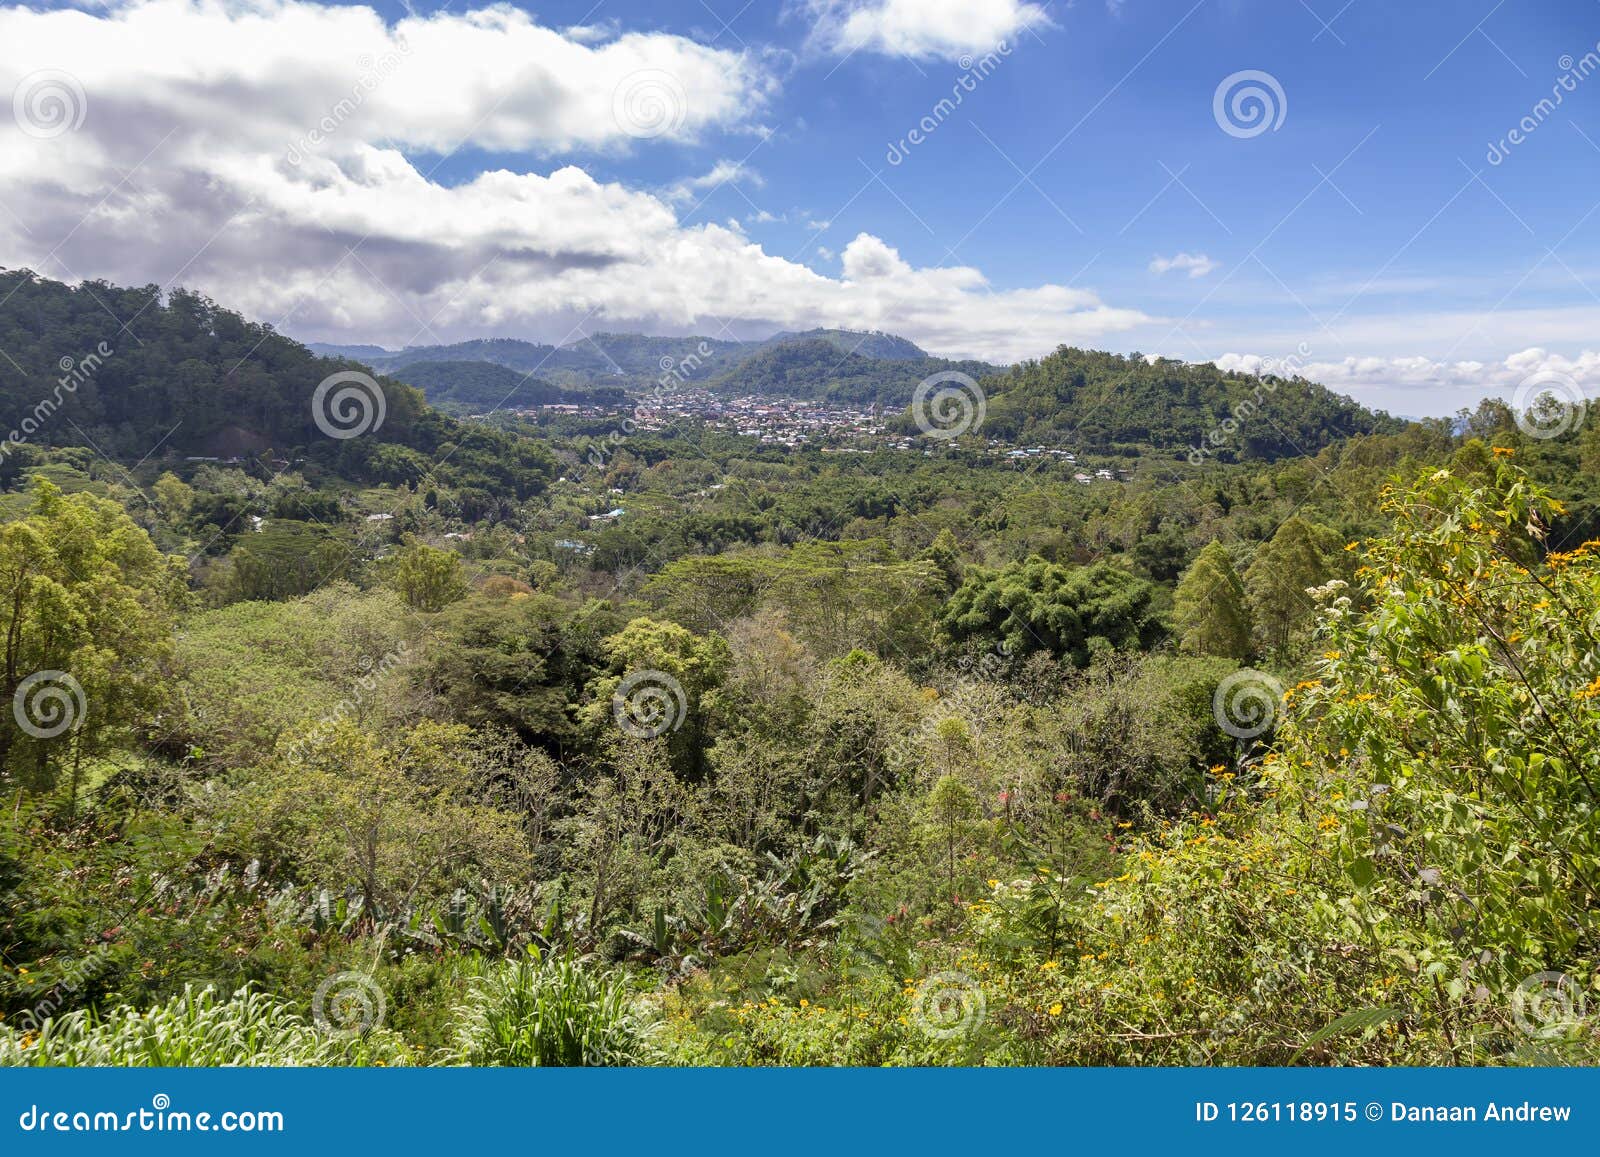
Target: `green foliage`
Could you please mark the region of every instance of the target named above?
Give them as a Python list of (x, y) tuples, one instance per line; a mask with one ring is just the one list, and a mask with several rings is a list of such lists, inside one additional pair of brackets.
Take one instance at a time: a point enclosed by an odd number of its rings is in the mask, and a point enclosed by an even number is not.
[(1174, 594), (1174, 623), (1182, 649), (1195, 653), (1243, 660), (1248, 657), (1252, 649), (1252, 622), (1243, 584), (1226, 549), (1214, 539), (1200, 554), (1185, 573)]
[(0, 525), (0, 630), (5, 635), (0, 694), (17, 719), (31, 722), (27, 731), (9, 719), (0, 731), (0, 782), (48, 788), (69, 760), (75, 777), (84, 760), (158, 715), (168, 696), (162, 672), (171, 650), (170, 629), (184, 596), (180, 565), (163, 555), (116, 503), (86, 494), (67, 496), (42, 479), (32, 488), (33, 508), (28, 517)]
[(390, 572), (390, 581), (409, 606), (419, 611), (434, 613), (465, 597), (468, 591), (463, 564), (459, 555), (452, 551), (433, 548), (421, 543), (411, 543), (398, 553)]
[(471, 1065), (587, 1067), (648, 1064), (652, 1057), (648, 1033), (632, 1003), (623, 977), (596, 971), (571, 958), (547, 956), (532, 952), (514, 961), (484, 966), (480, 975), (471, 982), (468, 998), (458, 1007), (454, 1051), (459, 1062)]
[(206, 1067), (404, 1064), (408, 1056), (403, 1041), (381, 1030), (359, 1035), (333, 1034), (308, 1023), (287, 1004), (262, 993), (243, 988), (225, 1001), (212, 988), (188, 989), (167, 1003), (142, 1010), (122, 1005), (102, 1015), (84, 1009), (49, 1021), (38, 1031), (21, 1032), (0, 1024), (0, 1066)]
[(1153, 591), (1150, 584), (1106, 563), (1069, 569), (1036, 557), (997, 571), (975, 568), (945, 605), (940, 624), (957, 646), (972, 641), (1018, 656), (1042, 650), (1085, 667), (1094, 654), (1152, 645), (1160, 630), (1152, 608)]

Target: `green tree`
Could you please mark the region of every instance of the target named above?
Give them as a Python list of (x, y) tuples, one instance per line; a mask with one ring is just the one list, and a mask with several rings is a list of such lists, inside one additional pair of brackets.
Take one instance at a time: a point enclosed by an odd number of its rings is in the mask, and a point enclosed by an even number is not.
[(40, 788), (51, 786), (64, 760), (70, 760), (75, 782), (83, 760), (108, 747), (134, 726), (154, 720), (168, 697), (164, 668), (170, 652), (173, 617), (184, 600), (185, 580), (181, 561), (165, 558), (118, 504), (83, 493), (69, 496), (40, 478), (32, 488), (33, 509), (27, 517), (0, 526), (0, 629), (3, 633), (3, 667), (0, 671), (0, 775)]
[(393, 586), (411, 607), (422, 612), (437, 612), (465, 597), (468, 591), (461, 557), (452, 551), (439, 549), (413, 542), (402, 549), (395, 560), (391, 580)]
[(1199, 555), (1184, 574), (1175, 593), (1175, 625), (1182, 649), (1189, 652), (1238, 659), (1245, 659), (1251, 651), (1253, 629), (1245, 589), (1226, 549), (1214, 539)]
[(1106, 563), (1074, 568), (1063, 567), (1036, 556), (998, 571), (973, 568), (943, 610), (941, 622), (948, 637), (958, 645), (973, 641), (987, 647), (1000, 646), (1016, 657), (1041, 649), (1085, 667), (1095, 652), (1150, 647), (1161, 633), (1152, 609), (1153, 587), (1146, 581)]
[(1309, 622), (1315, 608), (1309, 589), (1326, 583), (1334, 574), (1328, 558), (1333, 547), (1331, 532), (1294, 514), (1282, 524), (1271, 540), (1260, 549), (1243, 577), (1249, 604), (1262, 647), (1283, 654), (1296, 633)]

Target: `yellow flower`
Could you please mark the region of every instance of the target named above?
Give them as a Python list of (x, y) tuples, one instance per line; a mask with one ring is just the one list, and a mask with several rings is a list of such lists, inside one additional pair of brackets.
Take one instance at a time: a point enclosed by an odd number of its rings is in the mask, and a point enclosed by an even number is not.
[(1039, 967), (1041, 971), (1051, 971), (1059, 968), (1059, 962), (1052, 960), (1043, 962)]
[(1063, 1006), (1059, 1001), (1050, 1006), (1048, 1012), (1050, 1016), (1054, 1017), (1059, 1016), (1062, 1011)]
[(1494, 447), (1492, 451), (1496, 457), (1510, 457), (1514, 455), (1515, 451), (1511, 448), (1499, 447)]
[(800, 1007), (804, 1008), (809, 1007), (810, 1003), (808, 999), (802, 998), (799, 1002)]

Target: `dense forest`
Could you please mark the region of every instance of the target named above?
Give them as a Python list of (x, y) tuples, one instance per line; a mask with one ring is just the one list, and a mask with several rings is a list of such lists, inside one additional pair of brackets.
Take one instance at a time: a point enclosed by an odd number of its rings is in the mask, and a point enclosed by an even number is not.
[[(7, 718), (0, 732), (0, 1064), (727, 1065), (1513, 1064), (1600, 1061), (1583, 1005), (1597, 989), (1600, 732), (1600, 423), (1527, 421), (1494, 400), (1452, 421), (1398, 422), (1305, 381), (1069, 349), (1003, 371), (972, 366), (988, 415), (968, 437), (939, 439), (901, 415), (912, 449), (770, 445), (694, 421), (631, 429), (631, 413), (544, 424), (450, 419), (386, 370), (473, 405), (519, 381), (548, 401), (579, 383), (504, 360), (501, 341), (386, 366), (324, 357), (197, 296), (0, 274), (0, 423), (13, 426), (0, 476), (0, 586)], [(819, 335), (783, 335), (749, 361), (748, 391), (874, 399), (901, 410), (938, 363), (884, 335), (858, 355)], [(319, 389), (337, 375), (368, 375), (386, 415), (353, 436), (318, 422)], [(661, 353), (599, 337), (631, 390)]]

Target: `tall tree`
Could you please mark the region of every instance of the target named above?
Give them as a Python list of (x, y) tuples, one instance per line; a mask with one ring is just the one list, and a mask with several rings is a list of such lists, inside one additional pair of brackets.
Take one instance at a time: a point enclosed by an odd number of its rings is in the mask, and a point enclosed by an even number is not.
[(1284, 522), (1271, 540), (1260, 549), (1244, 575), (1244, 584), (1249, 596), (1249, 605), (1261, 645), (1280, 653), (1286, 650), (1295, 634), (1311, 617), (1316, 606), (1307, 590), (1327, 582), (1334, 575), (1328, 560), (1333, 545), (1331, 532), (1294, 515)]
[(1246, 659), (1252, 648), (1252, 620), (1244, 586), (1226, 549), (1215, 538), (1197, 557), (1184, 574), (1175, 592), (1175, 617), (1181, 648), (1188, 652), (1238, 659)]
[(0, 778), (24, 779), (33, 787), (49, 787), (66, 761), (76, 770), (122, 730), (157, 717), (164, 698), (163, 662), (170, 653), (172, 619), (185, 594), (182, 562), (165, 557), (116, 503), (86, 494), (68, 496), (41, 478), (30, 491), (34, 507), (28, 516), (0, 526), (0, 639), (4, 639), (0, 675)]

